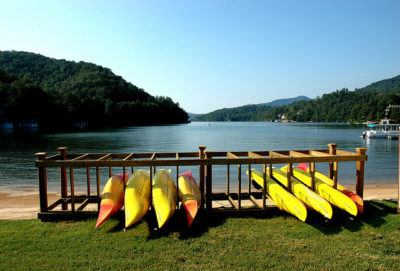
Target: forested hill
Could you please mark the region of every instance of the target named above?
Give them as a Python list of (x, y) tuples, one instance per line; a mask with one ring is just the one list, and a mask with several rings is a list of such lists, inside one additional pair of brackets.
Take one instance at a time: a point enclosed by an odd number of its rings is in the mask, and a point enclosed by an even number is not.
[[(385, 115), (385, 110), (387, 106), (391, 104), (400, 105), (400, 75), (392, 78), (373, 83), (363, 88), (350, 91), (347, 89), (338, 90), (329, 94), (325, 94), (310, 101), (303, 101), (294, 103), (286, 106), (274, 107), (267, 111), (264, 120), (273, 120), (283, 115), (288, 119), (296, 121), (333, 122), (353, 122), (376, 121), (382, 119)], [(396, 122), (400, 121), (400, 109), (392, 109), (389, 116)]]
[[(287, 105), (275, 106), (268, 106), (272, 103), (253, 105), (248, 105), (240, 107), (217, 110), (207, 114), (196, 117), (197, 121), (272, 121), (279, 119), (283, 116), (290, 120), (302, 122), (314, 121), (315, 122), (354, 122), (377, 121), (384, 117), (386, 107), (391, 104), (400, 105), (400, 75), (392, 78), (376, 82), (362, 88), (351, 91), (345, 88), (328, 94), (325, 94), (312, 100), (304, 100), (291, 103)], [(389, 117), (395, 121), (400, 123), (400, 110), (395, 108), (391, 110)]]
[(254, 104), (231, 108), (225, 108), (214, 111), (206, 114), (200, 115), (195, 116), (194, 120), (197, 121), (259, 121), (265, 119), (266, 112), (274, 106), (278, 106), (290, 104), (297, 101), (308, 100), (312, 100), (305, 96), (297, 96), (299, 97), (291, 98), (274, 100), (274, 101), (266, 103)]
[[(126, 81), (121, 77), (116, 75), (109, 69), (90, 63), (59, 60), (32, 53), (13, 51), (0, 51), (0, 69), (3, 69), (3, 78), (13, 78), (18, 81), (22, 80), (41, 89), (45, 94), (46, 98), (47, 116), (42, 116), (42, 123), (54, 125), (70, 125), (79, 121), (84, 121), (94, 126), (113, 125), (147, 124), (182, 123), (187, 121), (188, 117), (187, 113), (168, 97), (154, 97), (132, 84)], [(13, 114), (17, 107), (15, 95), (25, 95), (29, 91), (12, 91), (11, 84), (6, 90), (6, 83), (3, 82), (0, 95), (0, 108), (8, 118), (14, 120), (19, 118), (30, 119), (36, 117), (28, 115), (22, 116)], [(23, 96), (18, 99), (24, 100)]]

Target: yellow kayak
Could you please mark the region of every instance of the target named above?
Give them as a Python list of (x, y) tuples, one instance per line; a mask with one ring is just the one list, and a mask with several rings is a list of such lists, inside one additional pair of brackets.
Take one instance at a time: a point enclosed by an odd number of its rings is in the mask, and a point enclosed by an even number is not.
[[(332, 208), (328, 201), (324, 199), (311, 190), (298, 180), (294, 178), (291, 178), (291, 190), (294, 195), (303, 202), (309, 207), (320, 213), (327, 218), (331, 220), (332, 214)], [(288, 187), (287, 173), (277, 168), (273, 168), (273, 177), (279, 182), (286, 187)]]
[[(354, 193), (342, 185), (338, 183), (337, 184), (337, 189), (347, 196), (353, 200), (357, 207), (358, 211), (360, 211), (360, 213), (363, 213), (363, 199), (358, 195)], [(327, 176), (318, 171), (315, 171), (315, 177), (319, 178), (319, 179), (328, 184), (333, 187), (333, 180)], [(307, 172), (309, 172), (309, 167), (306, 163), (302, 163), (297, 166), (297, 167)]]
[[(118, 174), (109, 178), (103, 190), (101, 200), (100, 208), (97, 222), (95, 228), (97, 228), (109, 218), (120, 210), (124, 204), (124, 191), (123, 174)], [(127, 180), (129, 176), (129, 173), (127, 173), (125, 179)]]
[(188, 225), (190, 227), (196, 215), (201, 203), (201, 193), (199, 188), (190, 170), (186, 172), (181, 174), (180, 175), (178, 181), (178, 193), (181, 200), (187, 216)]
[(148, 210), (150, 206), (150, 201), (151, 197), (150, 192), (150, 174), (149, 170), (136, 170), (128, 181), (125, 192), (125, 226), (126, 228), (142, 219)]
[(155, 211), (159, 228), (163, 226), (174, 213), (176, 208), (177, 193), (175, 185), (171, 174), (171, 170), (160, 169), (156, 173), (153, 179), (152, 186), (153, 200), (153, 204)]
[[(332, 204), (354, 216), (358, 215), (357, 214), (357, 208), (354, 202), (348, 197), (341, 192), (329, 185), (320, 180), (319, 178), (315, 177), (315, 189), (318, 194)], [(293, 175), (305, 184), (310, 187), (311, 185), (311, 177), (309, 173), (293, 166)], [(280, 169), (283, 171), (287, 171), (287, 166)]]
[[(273, 180), (268, 176), (266, 176), (266, 195), (280, 210), (284, 210), (289, 213), (295, 216), (300, 220), (304, 222), (307, 217), (307, 209), (303, 203), (299, 199), (294, 196)], [(263, 173), (255, 169), (251, 169), (251, 177), (259, 186), (263, 187)], [(249, 174), (248, 170), (246, 173)]]

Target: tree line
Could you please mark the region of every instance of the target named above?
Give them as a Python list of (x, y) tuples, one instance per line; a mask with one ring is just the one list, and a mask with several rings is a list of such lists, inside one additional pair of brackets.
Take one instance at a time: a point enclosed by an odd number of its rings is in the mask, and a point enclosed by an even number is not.
[(167, 124), (188, 122), (188, 115), (182, 108), (169, 97), (155, 97), (125, 80), (121, 77), (114, 74), (110, 69), (89, 63), (53, 59), (37, 54), (12, 51), (1, 51), (0, 57), (0, 109), (10, 120), (15, 121), (27, 119), (38, 119), (42, 127), (71, 127), (77, 122), (85, 122), (94, 127), (109, 125)]
[[(279, 119), (283, 116), (288, 119), (299, 122), (347, 122), (356, 123), (368, 121), (378, 121), (385, 117), (385, 110), (388, 105), (393, 104), (400, 105), (400, 75), (392, 78), (373, 83), (363, 88), (350, 91), (346, 88), (329, 93), (311, 100), (298, 101), (287, 105), (280, 106), (248, 105), (234, 108), (222, 109), (203, 115), (196, 117), (195, 121), (272, 121)], [(400, 110), (395, 108), (390, 111), (389, 117), (400, 124)]]

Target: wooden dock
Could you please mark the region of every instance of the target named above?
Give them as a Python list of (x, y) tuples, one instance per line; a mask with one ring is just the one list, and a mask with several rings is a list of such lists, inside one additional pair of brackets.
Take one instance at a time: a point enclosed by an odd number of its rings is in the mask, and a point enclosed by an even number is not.
[[(123, 173), (123, 179), (127, 170), (134, 171), (136, 167), (148, 167), (152, 175), (158, 167), (176, 167), (176, 182), (178, 181), (179, 169), (184, 166), (199, 167), (199, 173), (198, 180), (203, 199), (201, 208), (206, 211), (221, 211), (232, 212), (255, 211), (265, 212), (277, 208), (266, 205), (265, 185), (267, 170), (274, 164), (287, 164), (288, 177), (291, 175), (293, 164), (298, 163), (309, 163), (312, 181), (314, 185), (314, 173), (318, 163), (329, 163), (329, 175), (334, 181), (333, 187), (337, 187), (338, 177), (338, 162), (356, 162), (355, 173), (356, 193), (363, 198), (364, 182), (364, 166), (367, 157), (365, 148), (355, 148), (356, 152), (350, 152), (337, 149), (337, 144), (328, 144), (329, 148), (321, 150), (295, 150), (273, 151), (239, 151), (234, 152), (205, 150), (206, 146), (200, 146), (198, 152), (158, 153), (91, 153), (69, 154), (66, 147), (58, 147), (58, 153), (50, 156), (45, 153), (36, 153), (36, 165), (39, 175), (40, 210), (38, 217), (43, 220), (54, 218), (61, 218), (84, 217), (96, 215), (100, 205), (101, 197), (100, 184), (101, 180), (100, 171), (106, 169), (109, 177), (116, 171)], [(264, 173), (264, 186), (263, 191), (252, 191), (251, 180), (248, 176), (247, 183), (248, 187), (247, 191), (242, 191), (242, 170), (251, 169), (251, 165), (262, 165)], [(56, 170), (60, 172), (59, 178), (61, 193), (61, 197), (53, 203), (48, 204), (47, 175), (47, 170)], [(222, 166), (227, 168), (225, 193), (213, 193), (213, 166)], [(86, 170), (86, 193), (78, 196), (75, 191), (74, 169)], [(213, 201), (222, 201), (229, 202), (230, 208), (213, 206)], [(231, 173), (232, 167), (236, 167), (238, 173), (237, 178), (232, 179)], [(91, 204), (97, 204), (97, 210), (88, 210), (87, 206)], [(237, 191), (230, 191), (231, 184), (237, 182)], [(242, 206), (243, 201), (251, 202), (251, 206)], [(288, 190), (290, 190), (290, 177), (289, 178)], [(94, 194), (91, 187), (95, 184)], [(95, 171), (95, 178), (90, 174)]]

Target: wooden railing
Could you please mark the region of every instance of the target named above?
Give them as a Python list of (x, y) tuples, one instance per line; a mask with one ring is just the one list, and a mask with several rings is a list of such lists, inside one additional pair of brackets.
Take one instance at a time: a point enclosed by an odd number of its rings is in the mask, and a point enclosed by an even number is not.
[[(89, 203), (96, 203), (98, 209), (101, 200), (100, 183), (100, 169), (107, 168), (110, 177), (116, 167), (122, 170), (124, 180), (127, 168), (133, 172), (136, 167), (148, 167), (152, 176), (158, 167), (176, 167), (176, 182), (178, 181), (179, 169), (183, 166), (199, 166), (199, 186), (204, 199), (201, 208), (209, 210), (213, 210), (213, 200), (225, 200), (230, 202), (232, 209), (242, 210), (241, 202), (246, 199), (251, 201), (255, 207), (266, 211), (266, 207), (265, 184), (267, 169), (271, 169), (273, 164), (288, 164), (287, 168), (289, 179), (288, 189), (290, 189), (292, 167), (294, 163), (309, 163), (313, 190), (314, 188), (314, 174), (316, 167), (315, 163), (329, 163), (329, 175), (334, 181), (333, 187), (337, 187), (338, 175), (338, 163), (350, 161), (357, 162), (356, 173), (356, 193), (363, 198), (364, 178), (364, 164), (367, 159), (366, 148), (356, 148), (356, 152), (337, 150), (337, 144), (328, 144), (329, 149), (317, 150), (254, 151), (218, 152), (206, 150), (206, 146), (200, 146), (198, 152), (158, 153), (95, 153), (73, 154), (67, 153), (67, 148), (63, 147), (58, 148), (59, 153), (48, 157), (46, 153), (37, 153), (36, 167), (38, 168), (39, 176), (40, 210), (39, 217), (42, 218), (53, 213), (66, 215), (83, 211)], [(264, 177), (264, 188), (262, 192), (254, 192), (251, 188), (251, 180), (248, 176), (248, 192), (242, 193), (242, 168), (246, 164), (250, 170), (251, 165), (263, 165)], [(61, 198), (49, 205), (48, 201), (47, 180), (47, 170), (51, 168), (59, 168), (60, 176)], [(213, 166), (220, 166), (224, 164), (227, 168), (227, 182), (226, 193), (213, 193)], [(86, 169), (86, 194), (78, 196), (75, 193), (75, 186), (74, 169)], [(232, 164), (238, 167), (238, 186), (237, 193), (232, 193), (230, 189), (231, 179), (230, 172)], [(91, 189), (91, 169), (95, 169), (96, 175), (96, 192), (94, 196)], [(70, 193), (68, 193), (68, 174), (67, 169), (69, 169), (69, 183)], [(61, 210), (55, 211), (54, 209), (61, 205)], [(76, 204), (80, 204), (77, 209)], [(261, 199), (262, 203), (257, 202)]]

